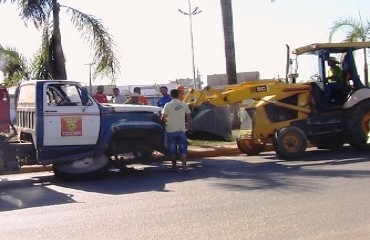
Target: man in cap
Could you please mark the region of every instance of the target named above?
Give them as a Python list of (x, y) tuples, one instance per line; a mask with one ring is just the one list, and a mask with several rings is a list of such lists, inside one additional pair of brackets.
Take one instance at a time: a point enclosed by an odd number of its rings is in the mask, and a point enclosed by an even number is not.
[(136, 93), (138, 92), (134, 92), (130, 94), (130, 98), (124, 103), (126, 104), (142, 105), (143, 105), (140, 101), (140, 94)]
[(140, 95), (139, 100), (139, 102), (143, 105), (148, 105), (148, 101), (146, 97), (142, 95), (141, 94), (141, 88), (139, 87), (134, 87), (133, 92), (138, 94)]
[(347, 86), (345, 82), (344, 76), (342, 68), (337, 64), (341, 63), (334, 57), (329, 57), (328, 62), (327, 60), (329, 68), (327, 76), (327, 84), (325, 87), (325, 101), (329, 103), (333, 103), (337, 104), (341, 102), (339, 101), (348, 94), (346, 92)]
[(178, 89), (179, 95), (178, 99), (182, 101), (184, 100), (186, 94), (185, 93), (185, 87), (182, 85), (178, 85), (176, 88), (177, 91)]
[(327, 82), (337, 82), (343, 84), (344, 80), (343, 72), (340, 66), (338, 66), (339, 62), (340, 61), (337, 61), (335, 57), (330, 57), (328, 60), (328, 66), (330, 67), (328, 71), (328, 75), (327, 77), (329, 81)]

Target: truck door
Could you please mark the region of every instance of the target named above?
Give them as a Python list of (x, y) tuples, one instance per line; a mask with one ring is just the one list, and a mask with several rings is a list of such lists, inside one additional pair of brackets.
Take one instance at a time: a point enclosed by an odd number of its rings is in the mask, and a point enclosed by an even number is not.
[(50, 146), (75, 145), (92, 145), (97, 143), (100, 127), (100, 111), (99, 107), (95, 101), (90, 101), (90, 105), (86, 106), (82, 105), (81, 96), (81, 87), (76, 83), (54, 83), (56, 82), (44, 85), (43, 117), (44, 118), (43, 135), (43, 146)]

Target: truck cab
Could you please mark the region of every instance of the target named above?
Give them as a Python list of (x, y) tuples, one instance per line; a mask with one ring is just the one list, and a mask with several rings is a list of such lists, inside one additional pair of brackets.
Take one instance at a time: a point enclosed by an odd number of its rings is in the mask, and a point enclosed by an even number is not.
[(150, 153), (154, 151), (164, 152), (164, 129), (159, 120), (159, 115), (162, 109), (154, 106), (141, 106), (125, 104), (101, 104), (96, 101), (79, 82), (62, 80), (31, 80), (21, 84), (17, 92), (16, 121), (14, 127), (17, 133), (17, 137), (8, 142), (8, 147), (14, 150), (8, 153), (7, 159), (15, 160), (20, 164), (38, 164), (45, 165), (52, 164), (54, 173), (60, 177), (69, 178), (98, 175), (105, 171), (120, 154), (131, 153), (137, 158), (144, 157), (150, 157)]

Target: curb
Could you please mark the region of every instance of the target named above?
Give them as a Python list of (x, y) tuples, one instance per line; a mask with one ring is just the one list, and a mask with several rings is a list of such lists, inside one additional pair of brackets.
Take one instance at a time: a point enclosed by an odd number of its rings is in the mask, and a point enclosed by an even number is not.
[(233, 144), (234, 145), (228, 144), (230, 145), (222, 145), (224, 146), (217, 145), (213, 146), (195, 147), (191, 147), (190, 145), (188, 152), (188, 159), (200, 158), (209, 157), (225, 156), (242, 154), (242, 153), (238, 148), (237, 146)]

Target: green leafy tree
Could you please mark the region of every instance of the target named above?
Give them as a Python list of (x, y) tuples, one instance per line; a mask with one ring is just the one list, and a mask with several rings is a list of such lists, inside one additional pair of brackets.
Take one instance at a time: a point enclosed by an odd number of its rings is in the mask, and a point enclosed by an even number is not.
[[(358, 20), (351, 18), (346, 18), (340, 19), (334, 22), (330, 28), (329, 41), (331, 42), (334, 35), (339, 31), (344, 31), (345, 35), (344, 42), (364, 42), (370, 40), (370, 21), (363, 22), (360, 15), (360, 19)], [(365, 85), (369, 87), (368, 74), (368, 70), (367, 51), (365, 47), (363, 51), (364, 61), (364, 75)]]
[(119, 70), (119, 63), (116, 57), (115, 50), (116, 46), (111, 35), (107, 31), (99, 18), (83, 13), (76, 9), (59, 4), (58, 0), (0, 0), (0, 4), (9, 2), (18, 6), (20, 16), (26, 23), (31, 21), (38, 30), (43, 29), (41, 46), (34, 60), (31, 65), (33, 70), (44, 79), (67, 79), (64, 52), (62, 46), (62, 38), (60, 28), (60, 14), (61, 9), (66, 10), (66, 12), (71, 18), (72, 23), (82, 35), (82, 38), (88, 42), (93, 52), (94, 71), (93, 76), (105, 76), (111, 79), (113, 84), (116, 75)]

